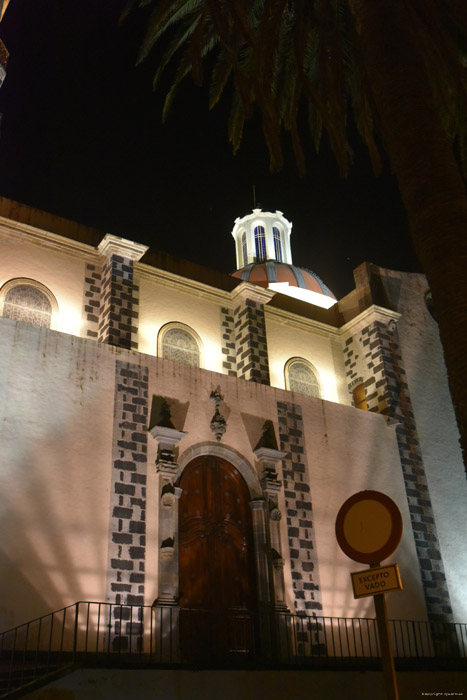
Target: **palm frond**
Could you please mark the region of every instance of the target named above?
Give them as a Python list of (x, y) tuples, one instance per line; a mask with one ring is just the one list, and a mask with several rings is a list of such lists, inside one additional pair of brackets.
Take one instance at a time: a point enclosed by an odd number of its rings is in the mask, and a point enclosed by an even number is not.
[(238, 93), (234, 92), (231, 110), (229, 118), (228, 127), (229, 139), (232, 144), (234, 154), (238, 151), (242, 138), (245, 116), (242, 103), (239, 97)]
[(155, 4), (155, 7), (148, 20), (148, 26), (139, 51), (138, 59), (138, 63), (142, 62), (149, 54), (160, 37), (173, 25), (178, 22), (190, 21), (190, 16), (195, 16), (203, 5), (203, 0), (156, 0), (150, 0), (144, 4)]
[(212, 71), (210, 85), (209, 109), (211, 109), (217, 104), (232, 73), (232, 66), (222, 53), (218, 57), (217, 61)]
[(195, 17), (191, 25), (187, 23), (179, 26), (173, 33), (173, 37), (170, 43), (162, 55), (159, 60), (159, 65), (153, 79), (153, 87), (155, 89), (162, 75), (175, 54), (179, 51), (186, 45), (196, 26), (198, 19)]
[(153, 0), (128, 0), (125, 6), (120, 14), (120, 18), (119, 19), (120, 23), (126, 20), (129, 14), (137, 7), (141, 9), (150, 4)]
[[(353, 0), (161, 0), (129, 0), (126, 12), (136, 7), (153, 6), (138, 60), (143, 60), (163, 35), (170, 35), (170, 40), (164, 50), (154, 77), (154, 85), (171, 62), (179, 58), (173, 83), (166, 97), (163, 114), (166, 117), (181, 82), (190, 73), (197, 84), (202, 82), (204, 59), (214, 50), (218, 51), (210, 78), (209, 107), (216, 105), (231, 78), (234, 90), (228, 133), (235, 152), (239, 148), (245, 123), (257, 106), (262, 116), (263, 133), (270, 153), (271, 168), (277, 169), (282, 162), (282, 132), (289, 132), (299, 169), (303, 170), (305, 161), (301, 117), (303, 104), (307, 105), (309, 138), (317, 151), (325, 130), (342, 174), (346, 174), (353, 157), (348, 135), (348, 118), (351, 110), (357, 130), (368, 149), (375, 173), (381, 169), (381, 159), (375, 136), (379, 128), (379, 120), (364, 67), (359, 55), (359, 38), (350, 6)], [(467, 112), (467, 13), (464, 0), (404, 0), (411, 19), (414, 49), (421, 56), (432, 87), (433, 99), (446, 135), (458, 147), (461, 163), (466, 164), (467, 123), (464, 116)]]

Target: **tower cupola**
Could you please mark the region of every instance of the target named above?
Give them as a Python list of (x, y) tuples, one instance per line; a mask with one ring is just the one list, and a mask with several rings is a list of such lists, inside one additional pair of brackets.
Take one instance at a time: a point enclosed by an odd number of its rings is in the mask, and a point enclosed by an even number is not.
[(292, 263), (290, 244), (290, 237), (292, 225), (279, 210), (274, 213), (264, 212), (260, 209), (253, 209), (252, 213), (236, 219), (232, 234), (235, 240), (236, 251), (237, 269), (242, 268), (251, 263), (270, 261)]

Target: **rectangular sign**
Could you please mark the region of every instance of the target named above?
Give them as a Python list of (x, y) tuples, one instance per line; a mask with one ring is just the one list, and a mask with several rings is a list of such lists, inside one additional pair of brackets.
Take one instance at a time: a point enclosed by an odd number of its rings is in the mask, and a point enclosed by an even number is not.
[(352, 584), (355, 598), (359, 598), (398, 590), (402, 590), (402, 585), (398, 565), (393, 564), (384, 567), (372, 568), (362, 571), (351, 573)]

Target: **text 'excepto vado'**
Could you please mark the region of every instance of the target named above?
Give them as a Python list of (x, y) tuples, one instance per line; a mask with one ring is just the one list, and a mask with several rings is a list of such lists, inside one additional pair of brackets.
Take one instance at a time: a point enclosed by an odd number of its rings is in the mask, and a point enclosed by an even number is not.
[(402, 586), (399, 569), (397, 564), (392, 564), (384, 567), (372, 568), (362, 571), (351, 573), (352, 584), (355, 598), (359, 598), (398, 590), (402, 590)]

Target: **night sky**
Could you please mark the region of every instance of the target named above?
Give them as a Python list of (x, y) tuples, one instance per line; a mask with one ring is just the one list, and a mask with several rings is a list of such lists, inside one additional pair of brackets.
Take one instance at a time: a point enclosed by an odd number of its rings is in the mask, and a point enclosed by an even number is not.
[(410, 243), (407, 223), (394, 178), (387, 166), (382, 177), (374, 178), (364, 150), (354, 137), (355, 162), (347, 181), (339, 179), (336, 166), (324, 141), (317, 157), (308, 141), (307, 177), (300, 178), (285, 136), (285, 167), (279, 174), (269, 175), (269, 161), (258, 115), (247, 124), (241, 149), (234, 157), (226, 134), (230, 96), (229, 92), (212, 112), (208, 111), (207, 91), (186, 79), (166, 125), (161, 124), (162, 105), (170, 74), (154, 94), (151, 81), (158, 55), (136, 68), (135, 63), (145, 17), (142, 12), (119, 27), (118, 18), (126, 0), (12, 0), (0, 25), (0, 35), (10, 53), (6, 79), (0, 91), (1, 132), (0, 141), (0, 195), (147, 245), (224, 272), (235, 269), (235, 255), (231, 231), (235, 218), (251, 212), (255, 185), (257, 206), (274, 211), (279, 208), (293, 224), (292, 249), (294, 263), (314, 270), (340, 298), (353, 287), (352, 269), (365, 260), (393, 269), (419, 271)]

